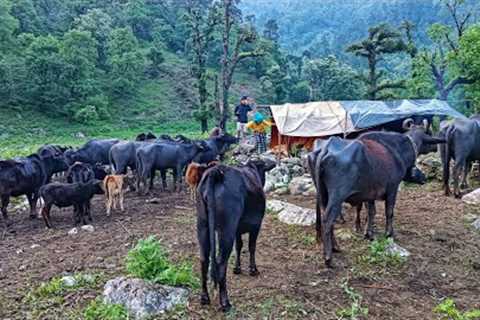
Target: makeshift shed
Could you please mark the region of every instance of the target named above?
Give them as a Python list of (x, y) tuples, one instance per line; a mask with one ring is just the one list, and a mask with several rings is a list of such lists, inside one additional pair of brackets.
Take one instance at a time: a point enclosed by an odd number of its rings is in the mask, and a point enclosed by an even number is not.
[(417, 116), (445, 116), (457, 118), (465, 117), (453, 108), (445, 101), (433, 99), (434, 100), (410, 100), (376, 101), (363, 100), (359, 101), (336, 101), (312, 102), (301, 104), (293, 104), (273, 105), (269, 108), (275, 124), (272, 128), (271, 148), (281, 144), (286, 144), (289, 148), (294, 144), (301, 144), (310, 150), (315, 139), (336, 135), (348, 136), (350, 134), (363, 131), (397, 121)]

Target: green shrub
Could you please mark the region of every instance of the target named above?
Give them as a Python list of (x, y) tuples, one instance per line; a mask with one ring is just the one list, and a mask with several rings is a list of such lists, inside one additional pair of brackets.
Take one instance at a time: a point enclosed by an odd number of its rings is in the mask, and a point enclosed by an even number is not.
[(91, 124), (100, 119), (99, 115), (95, 106), (91, 105), (88, 105), (84, 107), (75, 112), (74, 116), (74, 120), (83, 124)]
[(362, 307), (362, 296), (358, 293), (352, 288), (348, 286), (348, 282), (346, 280), (341, 286), (345, 293), (348, 297), (351, 302), (350, 308), (344, 308), (337, 311), (337, 316), (341, 319), (350, 319), (354, 320), (362, 318), (367, 318), (369, 311), (367, 307)]
[(434, 309), (434, 312), (442, 316), (441, 320), (480, 320), (480, 309), (474, 309), (463, 313), (458, 310), (453, 299), (447, 298), (440, 304)]
[(128, 313), (125, 307), (121, 305), (117, 304), (107, 304), (99, 299), (91, 301), (84, 311), (83, 315), (85, 320), (124, 320), (129, 319)]
[(393, 243), (393, 238), (380, 238), (371, 242), (368, 247), (368, 254), (361, 257), (361, 259), (370, 264), (378, 264), (384, 266), (394, 266), (402, 264), (406, 260), (398, 254), (394, 254), (387, 252), (387, 247)]
[(176, 265), (169, 261), (168, 255), (160, 243), (153, 235), (146, 239), (140, 240), (136, 246), (127, 254), (126, 264), (127, 272), (133, 276), (158, 283), (176, 286), (178, 285), (182, 286), (197, 287), (199, 283), (198, 278), (194, 275), (192, 265), (188, 263), (184, 263)]

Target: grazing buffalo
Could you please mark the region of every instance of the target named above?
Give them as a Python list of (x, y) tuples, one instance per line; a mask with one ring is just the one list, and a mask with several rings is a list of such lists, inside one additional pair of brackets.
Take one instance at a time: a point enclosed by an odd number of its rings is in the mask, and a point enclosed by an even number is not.
[(456, 119), (453, 123), (442, 122), (440, 130), (440, 134), (444, 137), (446, 141), (445, 145), (440, 147), (441, 158), (443, 166), (443, 184), (445, 195), (449, 196), (451, 192), (449, 184), (450, 176), (450, 160), (454, 159), (455, 163), (453, 169), (453, 185), (455, 197), (460, 197), (459, 177), (463, 173), (462, 183), (462, 187), (467, 186), (467, 178), (473, 161), (480, 160), (480, 123), (474, 116), (470, 119)]
[[(418, 182), (424, 178), (415, 167), (416, 158), (421, 150), (425, 150), (428, 144), (445, 143), (443, 139), (431, 137), (425, 133), (424, 128), (414, 126), (405, 134), (381, 132), (372, 132), (364, 134), (351, 142), (335, 137), (328, 140), (327, 144), (317, 156), (313, 167), (312, 174), (317, 191), (317, 221), (316, 225), (317, 235), (317, 241), (323, 238), (325, 262), (327, 266), (332, 267), (332, 251), (337, 250), (333, 227), (335, 221), (341, 213), (343, 201), (358, 206), (365, 202), (368, 206), (369, 215), (367, 232), (366, 237), (373, 238), (374, 203), (377, 199), (385, 201), (386, 228), (386, 235), (390, 237), (394, 235), (393, 226), (394, 208), (399, 184), (403, 180)], [(322, 218), (321, 210), (325, 210), (325, 214)]]
[(147, 132), (149, 133), (142, 133), (138, 135), (137, 136), (135, 140), (136, 141), (149, 141), (157, 139), (157, 137), (151, 132)]
[[(202, 283), (201, 304), (209, 304), (210, 300), (207, 287), (209, 260), (211, 260), (211, 278), (215, 285), (219, 285), (219, 294), (220, 304), (223, 311), (228, 311), (231, 307), (228, 297), (226, 283), (226, 277), (228, 261), (235, 241), (237, 254), (234, 271), (235, 275), (241, 273), (240, 257), (243, 244), (242, 234), (249, 233), (249, 248), (250, 256), (249, 275), (254, 276), (258, 275), (255, 259), (256, 241), (260, 230), (266, 207), (266, 199), (263, 189), (265, 181), (265, 173), (276, 165), (272, 162), (267, 163), (261, 160), (251, 160), (245, 166), (233, 167), (222, 165), (215, 166), (205, 171), (197, 189), (197, 229), (200, 252)], [(218, 235), (219, 253), (217, 258), (216, 241)]]
[(75, 224), (82, 222), (83, 224), (87, 224), (85, 216), (88, 215), (90, 222), (92, 219), (90, 212), (84, 212), (87, 205), (95, 194), (104, 194), (102, 187), (103, 182), (98, 180), (91, 180), (85, 183), (78, 183), (68, 184), (55, 182), (45, 185), (40, 188), (40, 195), (44, 203), (41, 213), (47, 228), (51, 228), (50, 217), (50, 211), (52, 206), (55, 205), (60, 208), (72, 206), (74, 207)]
[(118, 143), (121, 140), (115, 139), (105, 139), (103, 140), (92, 140), (88, 142), (78, 150), (68, 150), (65, 152), (65, 156), (70, 166), (71, 165), (76, 162), (82, 162), (92, 164), (110, 165), (109, 156), (109, 152), (112, 146)]
[(146, 142), (135, 141), (135, 142), (124, 141), (116, 144), (111, 148), (109, 154), (110, 164), (114, 173), (117, 174), (126, 174), (129, 167), (134, 172), (136, 169), (136, 152), (139, 147), (144, 146)]
[(43, 185), (47, 183), (56, 168), (65, 167), (66, 165), (63, 157), (58, 157), (48, 154), (41, 156), (36, 153), (25, 158), (19, 158), (12, 160), (8, 160), (0, 161), (0, 195), (2, 203), (1, 211), (5, 220), (8, 219), (7, 209), (9, 202), (11, 196), (18, 197), (16, 196), (26, 195), (30, 208), (30, 217), (34, 218), (35, 214), (39, 188)]
[[(153, 188), (153, 183), (156, 170), (161, 170), (162, 184), (163, 189), (166, 189), (166, 169), (173, 169), (174, 173), (174, 190), (177, 190), (177, 181), (178, 179), (181, 185), (182, 180), (182, 176), (186, 167), (192, 160), (196, 156), (203, 151), (206, 151), (205, 146), (200, 143), (185, 144), (163, 143), (157, 143), (153, 144), (147, 144), (139, 148), (136, 153), (137, 165), (137, 188), (140, 193), (140, 184), (144, 183), (144, 194)], [(147, 187), (147, 181), (150, 177), (150, 183)]]
[(228, 134), (224, 134), (213, 137), (203, 141), (208, 146), (209, 150), (198, 155), (194, 158), (194, 162), (205, 164), (218, 160), (219, 157), (223, 156), (228, 149), (231, 145), (237, 143), (237, 138)]

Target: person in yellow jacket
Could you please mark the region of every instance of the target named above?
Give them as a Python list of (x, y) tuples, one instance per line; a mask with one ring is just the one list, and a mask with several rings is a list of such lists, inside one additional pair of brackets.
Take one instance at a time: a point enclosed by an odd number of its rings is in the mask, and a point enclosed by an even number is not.
[(260, 112), (256, 112), (253, 121), (248, 122), (246, 126), (248, 129), (252, 130), (255, 138), (256, 144), (256, 150), (259, 154), (267, 152), (266, 137), (266, 131), (272, 124), (271, 122), (267, 121), (264, 117)]

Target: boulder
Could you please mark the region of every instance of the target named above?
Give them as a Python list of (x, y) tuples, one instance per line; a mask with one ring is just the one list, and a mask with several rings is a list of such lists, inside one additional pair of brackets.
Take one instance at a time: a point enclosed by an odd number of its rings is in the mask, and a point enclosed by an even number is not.
[(352, 239), (354, 236), (352, 232), (349, 228), (342, 228), (335, 231), (335, 236), (336, 238), (344, 241)]
[(275, 195), (279, 195), (279, 196), (283, 195), (287, 195), (289, 192), (288, 188), (286, 187), (283, 187), (276, 189), (274, 192)]
[(292, 177), (296, 177), (303, 176), (305, 172), (305, 171), (303, 167), (298, 165), (295, 165), (291, 168), (290, 173)]
[(68, 287), (75, 287), (78, 283), (74, 276), (65, 276), (61, 278), (62, 284), (63, 286)]
[(91, 225), (83, 225), (82, 227), (81, 225), (81, 230), (87, 232), (94, 232), (95, 230), (95, 228)]
[(243, 143), (241, 144), (240, 144), (232, 150), (233, 155), (237, 156), (238, 155), (247, 155), (252, 154), (255, 150), (255, 144)]
[(179, 304), (186, 303), (188, 292), (186, 289), (173, 287), (150, 283), (141, 279), (121, 277), (108, 281), (105, 285), (103, 295), (105, 303), (123, 305), (134, 319), (146, 319), (163, 313), (173, 308)]
[(420, 155), (417, 160), (417, 164), (424, 173), (428, 179), (433, 179), (442, 180), (442, 163), (440, 157), (438, 153), (430, 153), (426, 155)]
[(78, 234), (78, 230), (77, 228), (73, 228), (68, 231), (68, 235), (74, 235)]
[(310, 190), (314, 187), (313, 181), (311, 178), (302, 176), (301, 177), (297, 177), (293, 178), (290, 182), (289, 187), (290, 194), (295, 195), (301, 195), (306, 192)]
[(480, 214), (480, 188), (479, 188), (467, 194), (462, 197), (462, 201), (464, 202), (465, 206), (464, 205), (464, 210), (466, 214), (472, 214), (476, 215)]
[(395, 243), (396, 242), (392, 242), (387, 245), (386, 249), (385, 249), (387, 254), (392, 255), (397, 255), (403, 258), (409, 257), (411, 254), (409, 251)]
[(480, 218), (476, 220), (472, 223), (472, 226), (476, 229), (474, 230), (480, 231)]
[(293, 225), (310, 226), (314, 224), (316, 219), (316, 212), (312, 209), (300, 207), (290, 203), (282, 201), (276, 200), (268, 200), (267, 203), (267, 209), (272, 211), (278, 213), (279, 220), (287, 224)]

